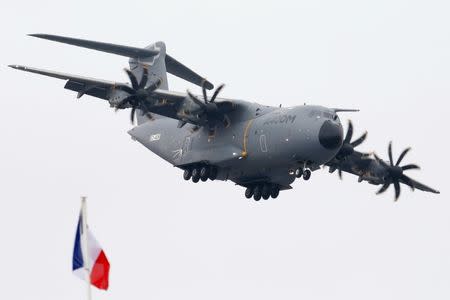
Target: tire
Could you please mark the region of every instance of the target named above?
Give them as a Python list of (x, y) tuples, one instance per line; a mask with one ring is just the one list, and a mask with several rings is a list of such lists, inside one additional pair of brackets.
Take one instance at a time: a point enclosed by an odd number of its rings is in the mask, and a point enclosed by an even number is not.
[(295, 170), (294, 174), (296, 178), (301, 178), (303, 174), (303, 170), (299, 168)]
[(271, 192), (271, 194), (270, 194), (273, 199), (277, 198), (278, 196), (280, 191), (278, 187), (277, 186), (273, 186)]
[(217, 178), (217, 175), (218, 171), (216, 167), (211, 167), (210, 170), (209, 174), (209, 178), (212, 182), (213, 181)]
[(200, 172), (199, 174), (202, 181), (207, 181), (209, 176), (209, 168), (206, 166), (204, 166), (200, 168)]
[(248, 199), (252, 198), (254, 190), (252, 187), (247, 187), (247, 189), (245, 191), (245, 197)]
[(305, 180), (309, 180), (311, 176), (311, 170), (307, 169), (304, 171), (303, 178)]
[(200, 177), (200, 172), (198, 168), (194, 168), (192, 171), (192, 180), (195, 184), (196, 183), (199, 181)]
[(255, 187), (253, 193), (253, 197), (255, 201), (259, 201), (261, 198), (262, 194), (262, 190), (261, 185), (260, 187), (259, 185)]
[(190, 180), (192, 175), (192, 170), (190, 169), (185, 169), (183, 174), (183, 178), (186, 180)]
[(262, 188), (262, 192), (261, 193), (262, 197), (264, 200), (268, 200), (270, 198), (271, 190), (270, 185), (268, 184), (264, 184)]

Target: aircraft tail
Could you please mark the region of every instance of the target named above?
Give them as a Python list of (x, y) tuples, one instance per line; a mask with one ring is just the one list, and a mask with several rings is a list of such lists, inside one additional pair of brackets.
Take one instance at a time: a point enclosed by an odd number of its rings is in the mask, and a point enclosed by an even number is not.
[[(141, 61), (145, 63), (151, 62), (155, 63), (154, 57), (159, 57), (156, 59), (165, 63), (166, 67), (166, 71), (174, 75), (199, 86), (204, 82), (206, 88), (210, 90), (215, 87), (208, 81), (172, 57), (165, 53), (165, 46), (163, 42), (158, 42), (145, 48), (141, 48), (114, 44), (87, 40), (47, 34), (30, 34), (30, 36), (53, 41), (91, 49), (104, 52), (125, 56), (130, 58), (130, 63), (138, 62)], [(160, 56), (160, 51), (164, 52), (164, 54)]]
[[(143, 69), (147, 68), (149, 72), (148, 83), (158, 80), (162, 81), (160, 89), (168, 90), (167, 72), (199, 86), (203, 83), (207, 89), (213, 89), (214, 87), (211, 83), (166, 53), (166, 48), (164, 42), (157, 42), (147, 47), (143, 48), (133, 47), (108, 43), (79, 39), (61, 36), (45, 34), (30, 34), (30, 36), (72, 45), (114, 54), (129, 57), (129, 61), (130, 69), (138, 79), (142, 77)], [(138, 124), (145, 122), (145, 117), (141, 117), (138, 112)]]
[[(165, 61), (166, 55), (166, 47), (164, 42), (159, 41), (146, 47), (145, 49), (153, 53), (153, 52), (158, 53), (154, 56), (136, 57), (131, 57), (129, 60), (130, 71), (131, 70), (138, 80), (142, 77), (144, 68), (147, 68), (148, 72), (148, 83), (156, 82), (161, 81), (159, 89), (168, 90), (167, 70)], [(136, 116), (138, 125), (139, 125), (148, 121), (148, 118), (139, 111), (137, 111)], [(154, 117), (159, 118), (159, 116), (154, 115)]]

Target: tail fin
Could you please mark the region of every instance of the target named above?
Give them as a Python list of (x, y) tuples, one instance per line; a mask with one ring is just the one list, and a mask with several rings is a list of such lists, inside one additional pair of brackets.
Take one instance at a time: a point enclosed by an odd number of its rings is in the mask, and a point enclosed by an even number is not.
[(130, 69), (134, 74), (137, 78), (141, 78), (143, 73), (143, 68), (146, 67), (149, 73), (148, 82), (156, 82), (159, 78), (162, 82), (159, 88), (162, 89), (167, 90), (168, 88), (167, 73), (165, 61), (166, 55), (166, 47), (164, 43), (160, 41), (146, 47), (145, 50), (149, 50), (150, 53), (158, 53), (154, 56), (138, 57), (131, 57), (129, 60)]
[[(156, 82), (161, 80), (160, 89), (168, 90), (168, 86), (167, 73), (165, 61), (166, 55), (166, 48), (165, 43), (160, 41), (146, 47), (145, 49), (152, 53), (154, 52), (159, 53), (155, 56), (137, 57), (138, 58), (133, 57), (129, 59), (130, 68), (138, 80), (142, 77), (144, 68), (147, 68), (148, 72), (148, 83)], [(138, 125), (139, 125), (149, 120), (147, 116), (143, 115), (140, 111), (137, 111), (136, 116)]]

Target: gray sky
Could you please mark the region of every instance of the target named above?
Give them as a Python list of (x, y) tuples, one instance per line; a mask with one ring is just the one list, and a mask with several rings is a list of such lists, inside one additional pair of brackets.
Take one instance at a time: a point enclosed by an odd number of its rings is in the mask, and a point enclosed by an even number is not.
[[(71, 257), (80, 195), (88, 195), (90, 226), (106, 251), (112, 265), (110, 292), (93, 291), (95, 299), (387, 299), (450, 299), (450, 204), (447, 198), (448, 123), (450, 87), (450, 7), (447, 1), (229, 1), (37, 1), (2, 1), (0, 75), (3, 91), (0, 125), (3, 141), (0, 148), (0, 174), (2, 206), (0, 213), (0, 234), (2, 238), (0, 261), (0, 299), (84, 299), (84, 284), (71, 274)], [(392, 188), (382, 196), (375, 196), (376, 187), (357, 183), (357, 177), (345, 175), (343, 181), (324, 170), (315, 172), (309, 182), (296, 181), (292, 191), (283, 192), (277, 200), (255, 202), (243, 198), (243, 190), (229, 182), (194, 184), (182, 180), (182, 173), (130, 139), (128, 111), (114, 113), (105, 102), (87, 96), (77, 101), (74, 93), (63, 89), (64, 82), (8, 69), (7, 64), (23, 64), (118, 81), (127, 81), (122, 68), (128, 66), (126, 58), (26, 37), (27, 33), (50, 33), (143, 47), (157, 40), (165, 41), (169, 53), (213, 82), (227, 84), (222, 96), (251, 100), (270, 105), (293, 106), (308, 103), (332, 107), (361, 108), (361, 113), (340, 116), (342, 120), (352, 117), (357, 135), (368, 129), (370, 138), (358, 149), (376, 152), (386, 158), (388, 141), (393, 140), (395, 156), (408, 145), (414, 148), (405, 161), (419, 164), (423, 170), (408, 173), (413, 177), (442, 191), (441, 195), (410, 191), (403, 186), (401, 200), (394, 204)], [(171, 76), (169, 88), (179, 91), (198, 88)]]

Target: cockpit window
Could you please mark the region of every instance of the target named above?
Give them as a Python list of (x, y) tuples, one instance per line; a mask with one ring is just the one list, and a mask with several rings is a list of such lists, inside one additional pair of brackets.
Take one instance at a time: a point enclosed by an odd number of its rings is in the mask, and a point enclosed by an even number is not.
[(319, 117), (321, 116), (321, 112), (317, 110), (311, 110), (308, 115), (308, 116), (312, 118), (315, 117)]
[(338, 117), (337, 114), (328, 112), (322, 112), (324, 118), (331, 119), (335, 121), (337, 121)]

